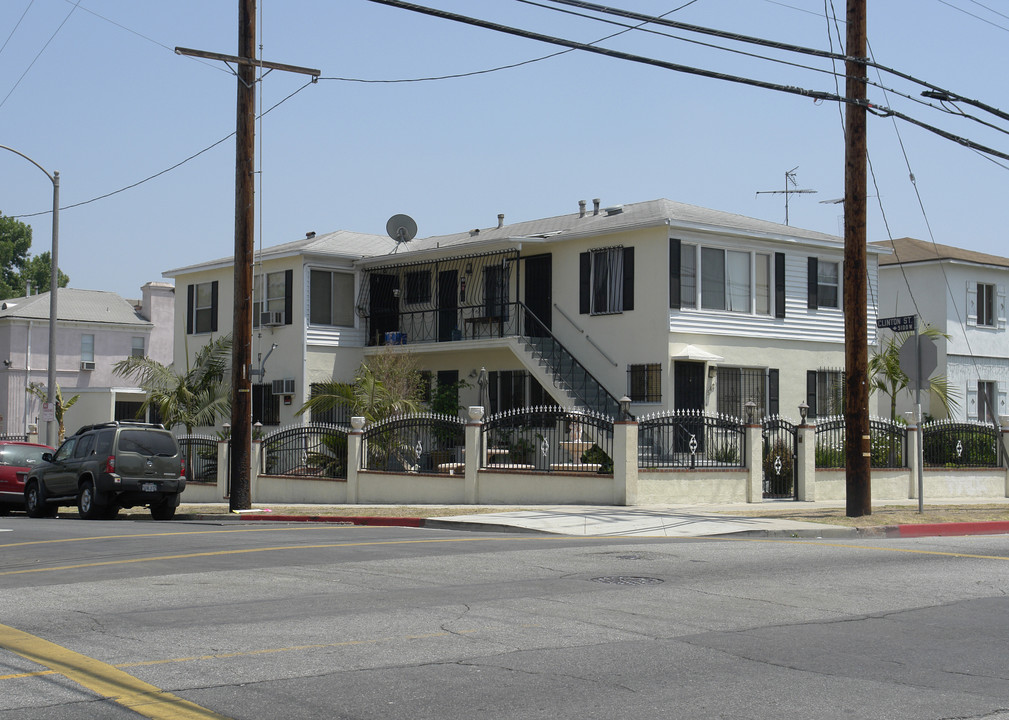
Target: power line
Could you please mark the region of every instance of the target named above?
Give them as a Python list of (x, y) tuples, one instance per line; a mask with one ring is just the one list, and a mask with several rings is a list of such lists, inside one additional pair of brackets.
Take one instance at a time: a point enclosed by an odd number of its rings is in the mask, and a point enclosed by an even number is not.
[(73, 7), (29, 64), (17, 81), (0, 103), (1, 109), (39, 58), (46, 50), (52, 41), (72, 15), (82, 0), (77, 0)]
[[(850, 99), (833, 93), (774, 83), (673, 63), (542, 34), (433, 8), (418, 5), (400, 0), (368, 0), (371, 2), (487, 29), (524, 38), (653, 66), (669, 70), (812, 98), (817, 101), (830, 101), (862, 106), (869, 112), (881, 117), (895, 117), (920, 127), (963, 146), (1009, 160), (1009, 154), (988, 147), (923, 122), (893, 109), (879, 106), (867, 101)], [(880, 65), (861, 60), (851, 60), (890, 72), (895, 72)], [(575, 2), (575, 0), (551, 0), (557, 2)], [(669, 22), (658, 18), (653, 18), (658, 22)], [(649, 19), (655, 16), (642, 16)]]
[(34, 0), (29, 0), (29, 2), (22, 14), (4, 42), (2, 46), (0, 46), (0, 54), (4, 50), (30, 9), (34, 3)]
[[(80, 202), (61, 207), (60, 211), (83, 206), (110, 197), (143, 184), (174, 170), (214, 148), (235, 136), (237, 132), (231, 132), (226, 136), (179, 162), (146, 178), (111, 192)], [(257, 119), (261, 118), (314, 83), (310, 81), (305, 84), (260, 114)], [(52, 210), (11, 216), (16, 219), (27, 218), (50, 214)]]

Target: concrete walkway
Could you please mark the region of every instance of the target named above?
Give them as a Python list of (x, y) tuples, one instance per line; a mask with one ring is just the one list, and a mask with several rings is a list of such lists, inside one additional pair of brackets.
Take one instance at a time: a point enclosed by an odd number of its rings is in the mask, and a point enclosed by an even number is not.
[[(748, 537), (777, 537), (830, 538), (864, 536), (879, 537), (1009, 533), (1009, 522), (944, 523), (933, 525), (874, 526), (862, 528), (807, 522), (772, 516), (775, 510), (816, 510), (831, 507), (845, 507), (843, 502), (812, 503), (785, 501), (770, 501), (758, 504), (626, 507), (614, 506), (550, 506), (498, 512), (485, 512), (424, 518), (368, 516), (369, 508), (354, 505), (298, 506), (295, 514), (289, 505), (226, 516), (245, 520), (339, 522), (378, 525), (393, 525), (478, 531), (551, 533), (575, 536)], [(964, 506), (974, 504), (1005, 504), (1009, 510), (1009, 499), (957, 499), (928, 499), (927, 505)], [(917, 500), (879, 502), (881, 506), (905, 505), (917, 509)], [(751, 516), (762, 509), (769, 511), (767, 516)], [(187, 515), (184, 504), (179, 511), (180, 516)], [(468, 506), (445, 506), (456, 509)]]

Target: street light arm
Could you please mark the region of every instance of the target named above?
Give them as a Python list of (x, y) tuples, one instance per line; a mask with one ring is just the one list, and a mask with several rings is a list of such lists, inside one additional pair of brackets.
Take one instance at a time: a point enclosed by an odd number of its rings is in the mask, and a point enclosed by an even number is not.
[(57, 177), (58, 175), (58, 171), (55, 175), (51, 174), (37, 162), (28, 156), (15, 149), (4, 145), (0, 145), (0, 149), (4, 149), (16, 154), (25, 159), (34, 165), (46, 175), (54, 185), (58, 183)]

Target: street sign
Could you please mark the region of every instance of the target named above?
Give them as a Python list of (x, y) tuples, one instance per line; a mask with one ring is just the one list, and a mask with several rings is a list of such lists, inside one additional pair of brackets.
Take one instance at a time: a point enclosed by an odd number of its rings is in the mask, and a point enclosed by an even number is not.
[(878, 318), (875, 326), (879, 329), (889, 329), (895, 332), (913, 332), (916, 328), (916, 315), (908, 315), (906, 316), (897, 316), (885, 318)]
[(901, 347), (898, 354), (901, 370), (909, 377), (909, 389), (919, 388), (928, 389), (928, 379), (937, 367), (937, 346), (933, 339), (925, 336), (918, 336), (918, 347), (920, 351), (920, 359), (922, 374), (922, 381), (918, 383), (916, 368), (917, 363), (914, 338), (908, 338)]
[(53, 422), (56, 420), (55, 411), (55, 403), (42, 402), (42, 407), (41, 418), (43, 422)]

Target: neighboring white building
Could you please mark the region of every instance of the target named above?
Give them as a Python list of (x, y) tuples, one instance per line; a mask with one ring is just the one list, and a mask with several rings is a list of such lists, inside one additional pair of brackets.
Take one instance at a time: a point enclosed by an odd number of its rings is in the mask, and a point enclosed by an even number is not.
[[(1009, 284), (1009, 259), (909, 238), (870, 244), (893, 252), (880, 260), (880, 311), (882, 316), (919, 315), (921, 325), (931, 325), (949, 336), (948, 342), (938, 344), (938, 367), (935, 374), (945, 375), (957, 396), (959, 408), (952, 419), (990, 421), (1007, 413), (1006, 393), (1009, 388), (1009, 340), (1006, 327), (1006, 289)], [(923, 411), (937, 417), (945, 415), (940, 403), (925, 393), (922, 397)], [(907, 392), (898, 402), (897, 413), (912, 409), (912, 396)], [(880, 397), (880, 409), (889, 414), (889, 399)]]
[[(141, 300), (135, 305), (113, 292), (60, 288), (57, 297), (58, 323), (56, 333), (56, 379), (65, 400), (80, 394), (79, 400), (66, 412), (64, 423), (68, 433), (83, 424), (134, 417), (145, 397), (144, 392), (113, 373), (113, 364), (131, 355), (144, 355), (166, 364), (172, 361), (172, 329), (174, 321), (174, 287), (169, 283), (151, 282), (143, 286)], [(27, 297), (7, 299), (0, 304), (0, 400), (0, 434), (25, 434), (38, 425), (42, 402), (25, 390), (32, 381), (46, 386), (48, 382), (50, 295), (45, 292)], [(42, 425), (39, 436), (44, 440), (47, 433)]]
[[(609, 207), (580, 205), (578, 213), (505, 225), (501, 215), (495, 227), (398, 243), (387, 237), (341, 231), (268, 248), (256, 255), (253, 347), (254, 419), (270, 426), (304, 421), (296, 413), (320, 380), (351, 380), (360, 361), (387, 343), (402, 343), (437, 384), (464, 381), (460, 406), (483, 402), (490, 412), (544, 402), (585, 406), (612, 413), (617, 399), (628, 394), (635, 414), (671, 409), (698, 409), (741, 416), (748, 399), (756, 402), (758, 415), (779, 413), (797, 419), (799, 403), (808, 402), (811, 416), (829, 414), (844, 362), (842, 239), (834, 236), (664, 200)], [(233, 304), (233, 259), (227, 258), (166, 271), (176, 282), (175, 364), (181, 365), (209, 339), (232, 330)], [(875, 342), (878, 255), (888, 251), (871, 247), (868, 256), (869, 344)]]

